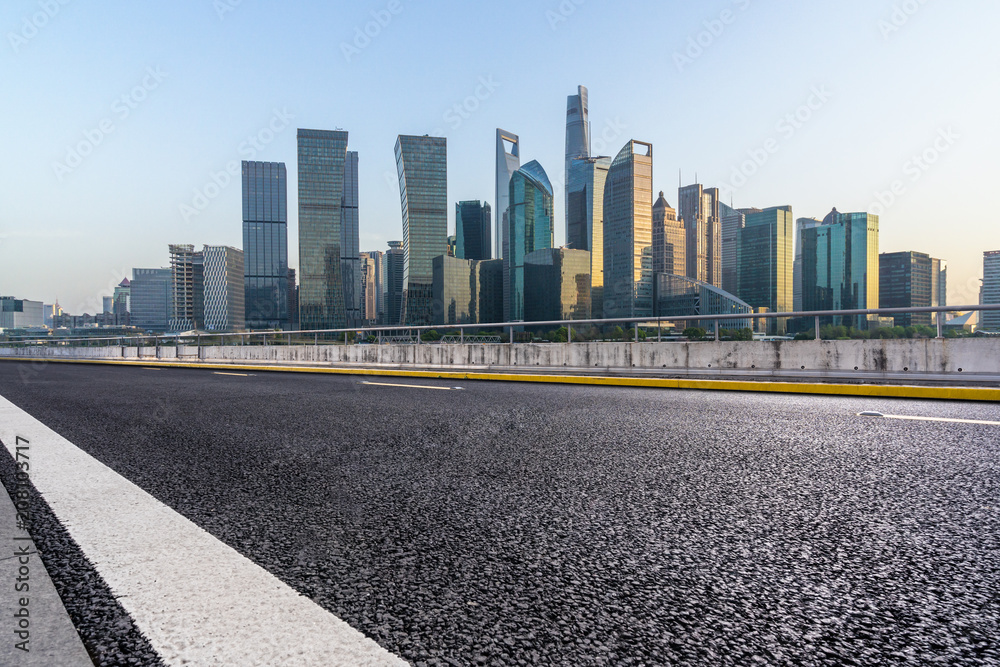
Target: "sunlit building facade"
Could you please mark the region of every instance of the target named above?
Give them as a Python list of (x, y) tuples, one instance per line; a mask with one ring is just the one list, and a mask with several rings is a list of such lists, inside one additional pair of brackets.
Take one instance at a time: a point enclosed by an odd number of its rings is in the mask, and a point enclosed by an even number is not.
[(722, 240), (719, 190), (715, 188), (705, 189), (700, 183), (679, 188), (678, 205), (678, 214), (683, 220), (687, 235), (686, 260), (688, 277), (717, 286), (721, 286), (722, 276)]
[(203, 247), (204, 275), (204, 330), (210, 332), (234, 332), (244, 330), (245, 326), (245, 272), (243, 251), (229, 246), (207, 246)]
[(568, 168), (567, 183), (567, 248), (590, 252), (591, 266), (591, 310), (593, 319), (602, 317), (603, 307), (604, 193), (608, 171), (612, 163), (612, 157), (580, 157), (572, 160)]
[(685, 275), (686, 269), (686, 235), (682, 220), (678, 220), (676, 210), (672, 208), (661, 191), (657, 200), (652, 207), (652, 267), (654, 272), (678, 275)]
[[(947, 306), (947, 263), (940, 259), (932, 258), (928, 253), (908, 252), (882, 253), (879, 257), (879, 298), (880, 308), (906, 308)], [(906, 313), (892, 316), (897, 326), (930, 326), (938, 320), (932, 313)]]
[(590, 274), (591, 260), (589, 252), (562, 247), (537, 250), (525, 256), (525, 321), (591, 320), (591, 279)]
[(643, 267), (643, 251), (651, 261), (652, 233), (652, 172), (653, 150), (651, 144), (631, 140), (618, 154), (610, 167), (605, 185), (604, 204), (604, 297), (603, 318), (624, 318), (650, 316), (653, 310), (652, 266)]
[[(784, 313), (791, 312), (793, 305), (794, 224), (791, 206), (780, 206), (745, 215), (745, 226), (737, 233), (737, 296), (752, 307), (769, 312)], [(779, 319), (768, 319), (768, 331), (769, 335), (785, 335), (788, 322)]]

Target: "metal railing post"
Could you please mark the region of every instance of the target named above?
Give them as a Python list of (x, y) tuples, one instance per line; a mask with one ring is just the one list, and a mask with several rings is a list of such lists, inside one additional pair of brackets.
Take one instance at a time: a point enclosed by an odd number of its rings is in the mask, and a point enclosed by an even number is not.
[(464, 327), (462, 328), (460, 328), (460, 343), (463, 344), (464, 344)]
[(657, 320), (657, 342), (662, 342), (662, 333), (661, 322), (659, 318)]
[(944, 339), (943, 323), (943, 319), (944, 313), (938, 311), (937, 316), (937, 339)]
[(509, 344), (513, 344), (514, 342), (514, 327), (510, 325), (509, 330)]
[(714, 338), (716, 342), (720, 342), (720, 322), (717, 318), (714, 322)]
[(568, 331), (568, 343), (572, 345), (573, 339), (573, 333), (572, 326), (570, 323), (567, 327)]
[(815, 331), (814, 340), (821, 340), (820, 325), (820, 317), (816, 315), (814, 324), (815, 326)]
[(638, 322), (634, 322), (634, 342), (638, 343), (639, 341), (639, 329)]

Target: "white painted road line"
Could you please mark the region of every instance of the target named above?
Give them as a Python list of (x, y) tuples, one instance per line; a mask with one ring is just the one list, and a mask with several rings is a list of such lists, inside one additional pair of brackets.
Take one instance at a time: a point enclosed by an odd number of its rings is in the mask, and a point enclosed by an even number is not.
[(248, 377), (251, 375), (244, 373), (240, 373), (218, 372), (214, 372), (215, 375), (230, 376)]
[(875, 417), (887, 419), (917, 421), (972, 424), (994, 426), (1000, 426), (1000, 421), (991, 421), (964, 419), (913, 416), (887, 415), (875, 412), (862, 412), (858, 416)]
[(167, 665), (330, 666), (403, 665), (407, 663), (300, 594), (181, 515), (172, 510), (4, 398), (0, 396), (0, 438), (13, 454), (17, 435), (30, 442), (31, 480), (53, 511)]
[(429, 385), (397, 384), (376, 382), (362, 381), (361, 384), (375, 386), (396, 387), (425, 389), (451, 391), (461, 391), (462, 387), (427, 386)]

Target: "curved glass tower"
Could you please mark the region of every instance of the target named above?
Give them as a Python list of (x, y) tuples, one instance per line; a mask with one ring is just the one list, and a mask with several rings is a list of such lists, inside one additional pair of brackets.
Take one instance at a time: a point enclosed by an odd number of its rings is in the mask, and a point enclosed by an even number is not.
[(552, 247), (554, 238), (553, 215), (553, 189), (545, 171), (537, 161), (532, 161), (515, 172), (511, 178), (509, 190), (509, 258), (507, 262), (511, 297), (505, 303), (505, 321), (523, 321), (525, 317), (525, 257), (533, 251)]
[[(644, 317), (652, 315), (652, 144), (631, 140), (617, 155), (609, 170), (605, 186), (604, 203), (604, 318)], [(648, 259), (647, 266), (642, 265), (644, 250)]]

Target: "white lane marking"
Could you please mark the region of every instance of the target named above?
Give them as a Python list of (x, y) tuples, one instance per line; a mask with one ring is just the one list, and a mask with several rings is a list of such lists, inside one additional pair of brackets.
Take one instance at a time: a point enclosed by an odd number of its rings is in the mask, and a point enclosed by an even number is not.
[(911, 416), (887, 415), (875, 412), (861, 412), (859, 416), (877, 417), (887, 419), (934, 422), (975, 424), (979, 425), (1000, 426), (1000, 421), (991, 421), (962, 419), (946, 418)]
[(460, 387), (448, 387), (424, 385), (402, 384), (383, 383), (377, 382), (362, 381), (361, 384), (375, 386), (397, 387), (410, 388), (415, 388), (436, 390), (455, 391), (459, 391), (464, 390)]
[(408, 664), (243, 556), (86, 453), (0, 395), (0, 437), (13, 456), (17, 435), (29, 441), (32, 482), (167, 665), (373, 665), (404, 665)]
[(214, 372), (215, 375), (230, 376), (249, 377), (249, 374), (241, 373), (218, 372)]

